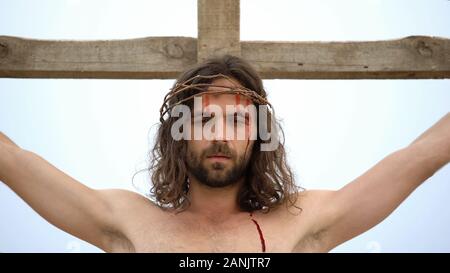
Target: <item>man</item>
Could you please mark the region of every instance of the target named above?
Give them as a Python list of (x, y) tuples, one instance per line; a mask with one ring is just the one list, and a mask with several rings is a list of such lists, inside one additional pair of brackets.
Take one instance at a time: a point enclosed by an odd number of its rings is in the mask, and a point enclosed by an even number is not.
[[(198, 65), (183, 73), (165, 99), (161, 111), (161, 121), (149, 169), (153, 182), (152, 199), (124, 190), (95, 190), (87, 187), (60, 171), (35, 153), (22, 149), (0, 132), (0, 179), (23, 199), (44, 218), (57, 227), (108, 252), (326, 252), (373, 227), (384, 219), (417, 187), (450, 161), (450, 113), (445, 116), (408, 146), (387, 156), (372, 168), (338, 191), (314, 190), (298, 191), (285, 157), (284, 147), (277, 137), (277, 125), (262, 85), (262, 81), (248, 63), (236, 57), (224, 56)], [(248, 109), (256, 109), (256, 116)], [(244, 133), (238, 137), (239, 129)]]

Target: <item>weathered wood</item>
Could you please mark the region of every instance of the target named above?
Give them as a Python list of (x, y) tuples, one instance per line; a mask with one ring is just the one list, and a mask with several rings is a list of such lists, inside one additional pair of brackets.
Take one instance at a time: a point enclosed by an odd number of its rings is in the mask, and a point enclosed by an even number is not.
[[(450, 40), (445, 38), (418, 36), (395, 40), (360, 42), (265, 42), (241, 41), (242, 57), (250, 61), (265, 79), (389, 79), (450, 78)], [(196, 50), (197, 43), (195, 38), (181, 37), (160, 37), (124, 40), (98, 41), (46, 41), (0, 36), (0, 77), (25, 78), (99, 78), (142, 79), (161, 79), (176, 78), (178, 74), (197, 62)]]
[(240, 56), (240, 0), (198, 0), (198, 45), (197, 43), (198, 61), (200, 62), (210, 57), (228, 54)]
[(0, 36), (0, 77), (27, 78), (116, 78), (128, 79), (151, 78), (166, 79), (175, 78), (187, 67), (196, 63), (197, 42), (195, 38), (181, 37), (157, 37), (121, 40), (85, 41), (60, 41), (25, 39), (16, 37)]
[(241, 42), (242, 57), (251, 62), (263, 78), (270, 79), (396, 79), (427, 79), (450, 78), (450, 40), (446, 38), (419, 36), (412, 36), (401, 39), (393, 40), (359, 42)]

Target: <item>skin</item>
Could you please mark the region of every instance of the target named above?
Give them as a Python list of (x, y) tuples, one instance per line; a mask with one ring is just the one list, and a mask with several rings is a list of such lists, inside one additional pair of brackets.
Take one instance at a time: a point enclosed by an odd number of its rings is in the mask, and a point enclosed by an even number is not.
[[(186, 211), (178, 214), (160, 209), (146, 198), (130, 191), (114, 189), (108, 190), (93, 190), (64, 173), (35, 153), (22, 149), (4, 134), (0, 132), (0, 179), (23, 199), (38, 213), (53, 225), (108, 252), (261, 252), (261, 244), (257, 231), (247, 212), (241, 212), (235, 201), (236, 195), (243, 178), (228, 186), (219, 188), (208, 187), (189, 174), (191, 204)], [(266, 214), (255, 212), (254, 217), (260, 225), (266, 241), (267, 252), (327, 252), (342, 243), (364, 232), (382, 221), (417, 187), (450, 161), (450, 112), (409, 145), (388, 155), (370, 169), (339, 190), (310, 190), (298, 193), (299, 197), (296, 205), (303, 209), (302, 213), (293, 213), (284, 206), (280, 206)], [(244, 154), (246, 140), (225, 140), (217, 135), (214, 140), (199, 140), (189, 141), (188, 148), (198, 155), (216, 141), (227, 145), (238, 155)], [(232, 160), (215, 158), (201, 161), (209, 172), (214, 172), (212, 165), (218, 160), (225, 167), (215, 175), (222, 175), (236, 163)], [(222, 106), (234, 102), (231, 95), (211, 96), (209, 102)], [(221, 80), (219, 84), (234, 85), (238, 83)]]

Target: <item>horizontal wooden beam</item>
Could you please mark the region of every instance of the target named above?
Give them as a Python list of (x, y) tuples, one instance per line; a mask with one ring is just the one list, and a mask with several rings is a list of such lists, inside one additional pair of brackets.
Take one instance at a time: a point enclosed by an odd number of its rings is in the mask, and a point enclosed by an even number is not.
[[(402, 39), (379, 41), (313, 42), (241, 41), (241, 56), (254, 66), (263, 78), (270, 79), (427, 79), (450, 78), (450, 39), (445, 38), (421, 36), (411, 36)], [(98, 41), (59, 41), (27, 39), (0, 35), (0, 77), (19, 78), (93, 78), (116, 79), (169, 79), (176, 78), (178, 74), (197, 62), (197, 39), (187, 37), (155, 37), (135, 39)]]
[(116, 79), (166, 79), (175, 78), (187, 67), (196, 63), (197, 42), (195, 38), (181, 37), (155, 37), (121, 40), (75, 41), (61, 41), (26, 39), (16, 37), (0, 36), (0, 77), (23, 78), (93, 78)]
[(241, 42), (242, 57), (251, 62), (263, 78), (269, 79), (429, 79), (450, 78), (450, 40), (446, 38), (419, 36), (412, 36), (401, 39), (377, 41), (357, 42), (275, 42), (268, 41), (256, 42)]

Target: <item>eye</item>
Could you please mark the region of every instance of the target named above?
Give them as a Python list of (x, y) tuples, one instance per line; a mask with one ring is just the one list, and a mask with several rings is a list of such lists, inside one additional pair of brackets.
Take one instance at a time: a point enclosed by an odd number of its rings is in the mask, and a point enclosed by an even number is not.
[(202, 119), (202, 123), (204, 123), (208, 122), (211, 118), (212, 117), (203, 117)]
[(241, 125), (248, 124), (248, 119), (245, 117), (244, 116), (235, 114), (234, 116), (234, 120), (235, 124), (239, 124)]

